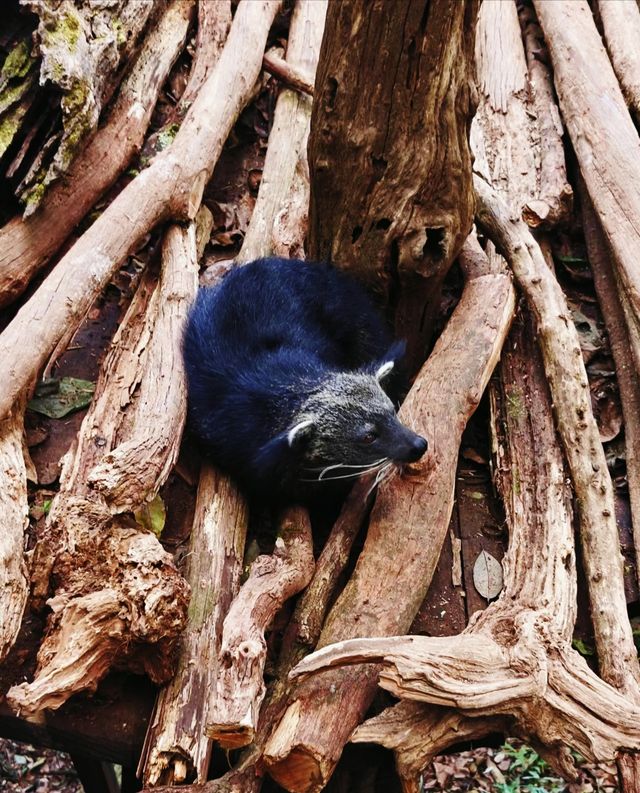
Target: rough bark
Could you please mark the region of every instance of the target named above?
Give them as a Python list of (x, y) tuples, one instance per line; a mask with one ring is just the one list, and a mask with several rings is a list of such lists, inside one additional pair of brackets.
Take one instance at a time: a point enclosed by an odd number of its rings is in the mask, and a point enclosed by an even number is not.
[(603, 233), (612, 250), (616, 272), (629, 301), (632, 336), (639, 340), (633, 343), (633, 353), (636, 369), (640, 370), (640, 279), (635, 263), (640, 260), (640, 142), (604, 46), (596, 28), (590, 8), (585, 0), (564, 3), (533, 1), (549, 48), (560, 106), (590, 199), (602, 224)]
[[(215, 68), (199, 92), (171, 146), (156, 157), (153, 163), (126, 187), (61, 260), (34, 295), (22, 308), (0, 336), (0, 359), (2, 363), (2, 387), (0, 391), (0, 416), (5, 416), (20, 393), (25, 389), (61, 338), (81, 320), (110, 277), (128, 253), (135, 248), (153, 226), (166, 219), (192, 219), (197, 212), (203, 191), (234, 121), (252, 92), (260, 71), (264, 46), (271, 23), (280, 5), (279, 0), (240, 0), (227, 43)], [(27, 333), (32, 343), (27, 350), (22, 343)]]
[(640, 9), (637, 4), (625, 2), (612, 3), (598, 0), (597, 7), (603, 27), (605, 41), (613, 67), (627, 102), (637, 121), (640, 121), (640, 54), (638, 46), (640, 39)]
[[(282, 89), (278, 98), (258, 196), (249, 227), (237, 260), (243, 262), (269, 255), (295, 256), (303, 252), (309, 191), (309, 185), (306, 173), (306, 150), (311, 114), (311, 98), (290, 89)], [(286, 57), (288, 64), (307, 73), (313, 79), (317, 65), (327, 5), (326, 0), (296, 3), (291, 21)]]
[(140, 771), (146, 786), (162, 784), (180, 784), (194, 779), (199, 783), (206, 781), (212, 744), (203, 734), (203, 725), (207, 722), (210, 690), (216, 687), (220, 672), (219, 657), (223, 620), (240, 585), (248, 515), (245, 502), (228, 478), (206, 465), (200, 475), (194, 522), (190, 538), (185, 575), (192, 592), (187, 626), (181, 638), (177, 670), (173, 679), (159, 695), (150, 724), (140, 764)]
[[(441, 281), (469, 232), (473, 214), (468, 127), (471, 111), (471, 75), (477, 2), (415, 0), (356, 2), (330, 4), (317, 77), (309, 148), (311, 179), (309, 257), (332, 260), (361, 280), (395, 315), (397, 336), (409, 339), (409, 359), (416, 370), (424, 359), (424, 351), (437, 305)], [(365, 82), (353, 75), (367, 75)]]
[(154, 535), (134, 528), (129, 514), (155, 495), (176, 459), (186, 411), (186, 391), (179, 351), (187, 310), (197, 288), (195, 223), (186, 228), (170, 227), (164, 240), (162, 278), (154, 291), (151, 276), (145, 276), (105, 359), (92, 405), (83, 422), (75, 449), (67, 456), (61, 477), (61, 488), (48, 516), (45, 537), (38, 543), (33, 580), (34, 595), (44, 597), (52, 583), (56, 594), (46, 602), (53, 609), (38, 656), (38, 667), (34, 681), (12, 688), (7, 698), (14, 709), (29, 713), (57, 707), (78, 690), (94, 688), (118, 655), (134, 654), (144, 644), (152, 646), (139, 656), (151, 678), (163, 683), (172, 672), (171, 651), (185, 620), (188, 588)]
[[(380, 486), (365, 545), (351, 579), (329, 613), (320, 638), (319, 647), (350, 636), (397, 633), (408, 629), (426, 593), (447, 530), (452, 507), (455, 470), (462, 429), (477, 405), (497, 358), (511, 319), (515, 297), (507, 276), (493, 273), (468, 281), (460, 302), (427, 363), (423, 367), (401, 409), (400, 416), (430, 441), (430, 451), (420, 462)], [(360, 721), (375, 691), (375, 671), (359, 669), (343, 674), (330, 673), (294, 690), (283, 718), (279, 722), (265, 749), (265, 761), (270, 774), (291, 791), (318, 791), (326, 783), (348, 737)], [(431, 542), (424, 544), (424, 525), (429, 526)]]
[(26, 218), (15, 217), (0, 230), (0, 307), (10, 303), (22, 293), (32, 278), (62, 244), (103, 193), (115, 182), (142, 144), (160, 90), (176, 58), (183, 47), (195, 1), (175, 0), (167, 8), (152, 31), (147, 35), (130, 73), (122, 83), (107, 120), (72, 163), (64, 176), (49, 188), (46, 199), (35, 213)]
[(102, 7), (74, 3), (70, 0), (21, 0), (22, 4), (38, 16), (40, 21), (35, 37), (37, 49), (42, 57), (40, 71), (40, 83), (51, 82), (62, 91), (61, 104), (63, 131), (51, 164), (32, 171), (19, 187), (21, 199), (26, 204), (25, 215), (31, 214), (40, 203), (49, 184), (66, 171), (76, 154), (82, 149), (90, 135), (96, 130), (101, 110), (117, 85), (119, 69), (131, 56), (150, 17), (160, 6), (157, 0), (141, 4), (136, 0), (119, 0)]
[(260, 556), (252, 565), (248, 578), (230, 607), (224, 623), (220, 654), (220, 667), (217, 682), (210, 700), (209, 717), (206, 723), (206, 733), (226, 750), (245, 746), (254, 740), (261, 706), (266, 692), (263, 675), (267, 652), (264, 634), (284, 602), (305, 587), (311, 579), (314, 569), (313, 546), (308, 512), (303, 507), (292, 507), (284, 514), (273, 554)]
[(10, 415), (0, 423), (0, 499), (0, 661), (5, 657), (13, 645), (19, 631), (29, 591), (29, 581), (26, 560), (24, 555), (25, 533), (28, 526), (27, 474), (23, 452), (23, 427), (24, 405), (18, 403)]

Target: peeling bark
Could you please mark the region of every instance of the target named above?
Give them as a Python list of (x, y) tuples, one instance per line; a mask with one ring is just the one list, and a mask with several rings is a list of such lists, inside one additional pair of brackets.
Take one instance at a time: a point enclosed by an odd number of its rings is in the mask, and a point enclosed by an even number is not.
[(103, 193), (113, 184), (142, 144), (161, 87), (184, 44), (194, 2), (175, 0), (167, 8), (152, 31), (147, 35), (130, 73), (121, 84), (117, 97), (105, 123), (71, 164), (64, 177), (50, 186), (45, 200), (35, 213), (26, 218), (15, 217), (0, 230), (0, 307), (12, 302), (23, 292), (33, 277), (62, 244)]
[[(0, 417), (5, 417), (15, 400), (36, 375), (58, 342), (72, 327), (76, 327), (125, 256), (138, 245), (151, 227), (166, 219), (192, 219), (197, 212), (203, 191), (234, 121), (250, 96), (260, 71), (264, 46), (271, 23), (280, 5), (279, 0), (240, 0), (228, 40), (218, 63), (198, 94), (171, 146), (156, 157), (152, 165), (125, 188), (62, 259), (33, 296), (22, 308), (0, 336), (0, 359), (2, 366), (0, 385)], [(33, 344), (26, 350), (22, 341), (27, 333)]]
[(192, 592), (187, 626), (181, 638), (178, 665), (174, 678), (159, 694), (146, 738), (139, 770), (146, 786), (181, 784), (194, 779), (199, 783), (206, 781), (212, 744), (203, 734), (203, 726), (207, 723), (210, 690), (217, 687), (220, 673), (219, 656), (223, 621), (232, 600), (239, 588), (248, 518), (246, 504), (230, 480), (206, 465), (200, 477), (194, 522), (190, 538), (185, 575)]

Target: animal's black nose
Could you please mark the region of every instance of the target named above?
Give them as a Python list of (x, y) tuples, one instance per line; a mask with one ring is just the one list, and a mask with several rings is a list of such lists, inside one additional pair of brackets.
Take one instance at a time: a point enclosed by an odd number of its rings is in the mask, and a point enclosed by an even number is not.
[(420, 459), (426, 451), (428, 447), (428, 443), (425, 438), (416, 435), (414, 439), (412, 439), (410, 452), (407, 456), (407, 462), (414, 462)]

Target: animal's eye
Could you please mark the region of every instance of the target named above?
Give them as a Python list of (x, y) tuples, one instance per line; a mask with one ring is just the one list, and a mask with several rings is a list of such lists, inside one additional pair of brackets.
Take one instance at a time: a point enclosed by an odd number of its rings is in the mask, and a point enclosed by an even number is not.
[(374, 442), (378, 438), (378, 434), (375, 430), (371, 429), (366, 432), (362, 437), (362, 442), (366, 444), (370, 444)]

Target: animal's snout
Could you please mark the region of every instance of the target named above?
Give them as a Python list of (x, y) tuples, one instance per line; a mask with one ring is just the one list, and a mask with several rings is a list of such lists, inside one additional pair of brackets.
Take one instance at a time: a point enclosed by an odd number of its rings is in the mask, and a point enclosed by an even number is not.
[(416, 435), (411, 442), (409, 451), (407, 455), (407, 462), (415, 462), (421, 458), (427, 450), (428, 446), (428, 441), (424, 438), (418, 435)]

